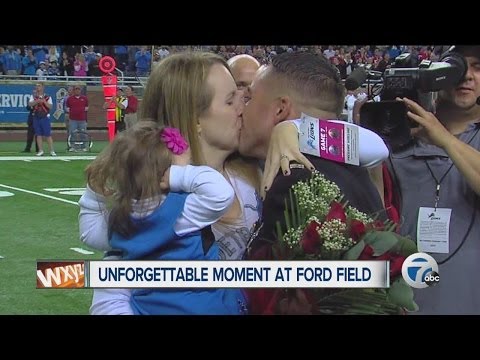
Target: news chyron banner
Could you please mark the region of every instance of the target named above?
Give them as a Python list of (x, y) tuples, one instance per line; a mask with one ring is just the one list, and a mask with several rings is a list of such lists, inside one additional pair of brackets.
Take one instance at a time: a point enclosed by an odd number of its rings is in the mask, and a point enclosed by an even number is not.
[(47, 262), (37, 262), (37, 288), (389, 288), (389, 261), (63, 261)]

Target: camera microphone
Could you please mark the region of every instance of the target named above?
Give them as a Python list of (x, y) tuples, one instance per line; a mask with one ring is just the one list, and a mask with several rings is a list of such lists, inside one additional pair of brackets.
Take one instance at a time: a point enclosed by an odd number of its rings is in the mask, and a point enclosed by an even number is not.
[(350, 91), (356, 90), (358, 88), (365, 82), (367, 77), (367, 73), (365, 69), (362, 67), (358, 67), (346, 78), (345, 83), (345, 88)]

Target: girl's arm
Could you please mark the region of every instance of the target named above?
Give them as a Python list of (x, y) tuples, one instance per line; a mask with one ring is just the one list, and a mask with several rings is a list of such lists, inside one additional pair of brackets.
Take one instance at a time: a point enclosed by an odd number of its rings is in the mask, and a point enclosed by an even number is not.
[(170, 169), (170, 190), (176, 192), (182, 191), (191, 193), (186, 199), (183, 211), (176, 223), (174, 229), (177, 235), (183, 235), (201, 229), (214, 223), (220, 219), (227, 211), (233, 202), (235, 195), (234, 191), (232, 187), (222, 174), (212, 168), (205, 166), (180, 166), (172, 165)]

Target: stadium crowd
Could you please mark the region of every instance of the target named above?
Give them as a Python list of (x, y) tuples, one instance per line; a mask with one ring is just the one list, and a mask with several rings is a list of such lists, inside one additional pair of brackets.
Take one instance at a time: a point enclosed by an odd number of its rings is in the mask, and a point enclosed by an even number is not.
[(355, 67), (361, 64), (378, 71), (383, 71), (390, 66), (397, 56), (406, 52), (411, 53), (414, 59), (422, 60), (427, 59), (434, 61), (438, 60), (441, 52), (432, 46), (388, 45), (379, 46), (369, 45), (346, 46), (342, 45), (311, 46), (265, 45), (177, 46), (136, 46), (132, 45), (106, 46), (95, 45), (87, 46), (47, 46), (43, 45), (21, 46), (10, 46), (0, 46), (0, 75), (29, 75), (38, 80), (53, 79), (58, 76), (102, 76), (98, 63), (101, 57), (105, 55), (113, 57), (116, 61), (118, 69), (123, 72), (125, 76), (148, 76), (152, 67), (162, 59), (171, 54), (187, 51), (209, 51), (220, 55), (227, 60), (236, 55), (245, 54), (253, 56), (262, 64), (266, 64), (270, 62), (273, 56), (286, 52), (309, 52), (317, 54), (322, 54), (338, 68), (343, 79), (347, 77)]

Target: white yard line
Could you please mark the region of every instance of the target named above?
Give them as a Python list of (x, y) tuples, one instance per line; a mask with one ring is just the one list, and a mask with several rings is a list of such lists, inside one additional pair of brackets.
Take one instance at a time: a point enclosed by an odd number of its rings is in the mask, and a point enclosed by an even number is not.
[[(74, 205), (78, 205), (78, 203), (73, 201), (68, 200), (40, 193), (24, 189), (10, 186), (4, 184), (0, 184), (0, 187), (2, 187), (13, 190), (23, 192), (30, 194), (39, 196), (63, 202)], [(94, 252), (80, 248), (74, 247), (76, 248), (69, 248), (72, 250), (79, 253), (89, 255), (95, 254), (95, 252)], [(0, 256), (0, 260), (1, 259), (5, 258), (2, 256)], [(50, 190), (52, 189), (47, 189)]]
[(89, 255), (96, 254), (92, 251), (86, 250), (82, 248), (80, 248), (74, 247), (76, 248), (71, 248), (69, 249), (79, 253)]
[(51, 156), (46, 154), (42, 156), (0, 156), (0, 161), (34, 161), (38, 160), (42, 161), (53, 160), (69, 161), (74, 160), (94, 160), (96, 156), (92, 155), (87, 156), (83, 155), (79, 156)]
[(83, 191), (87, 188), (83, 187), (76, 187), (74, 188), (71, 187), (67, 188), (44, 188), (43, 190), (51, 192), (69, 191), (70, 190), (83, 190)]
[(77, 202), (64, 199), (36, 192), (25, 189), (10, 186), (2, 184), (0, 184), (0, 187), (3, 187), (9, 189), (27, 193), (34, 195), (35, 195), (63, 202), (74, 205), (78, 205), (78, 203)]

